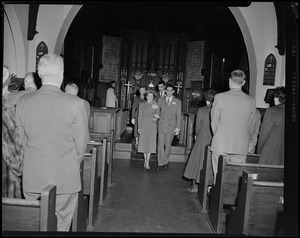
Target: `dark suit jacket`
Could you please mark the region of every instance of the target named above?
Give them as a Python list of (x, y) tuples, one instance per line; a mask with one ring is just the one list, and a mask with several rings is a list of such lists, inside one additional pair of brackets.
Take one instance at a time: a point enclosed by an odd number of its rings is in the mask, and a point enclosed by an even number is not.
[(284, 146), (285, 112), (285, 107), (284, 103), (276, 106), (273, 106), (267, 109), (264, 115), (259, 134), (259, 138), (258, 142), (257, 153), (260, 154), (259, 162), (260, 164), (279, 165), (284, 165)]
[(40, 89), (32, 93), (24, 95), (17, 104), (16, 111), (17, 123), (20, 130), (20, 137), (26, 147), (24, 159), (23, 176), (23, 189), (28, 192), (41, 192), (47, 185), (52, 184), (57, 186), (57, 194), (78, 192), (81, 188), (79, 165), (83, 157), (89, 137), (88, 123), (88, 119), (84, 100), (62, 92), (57, 86), (51, 85), (43, 85)]
[(132, 108), (132, 118), (136, 119), (136, 121), (137, 121), (139, 113), (138, 108), (139, 108), (139, 104), (144, 101), (146, 101), (140, 97), (142, 96), (135, 96), (133, 101)]
[(160, 98), (164, 98), (165, 100), (166, 97), (164, 93), (164, 96), (162, 96), (160, 95), (160, 91), (157, 92), (157, 97), (154, 99), (157, 101), (157, 103)]

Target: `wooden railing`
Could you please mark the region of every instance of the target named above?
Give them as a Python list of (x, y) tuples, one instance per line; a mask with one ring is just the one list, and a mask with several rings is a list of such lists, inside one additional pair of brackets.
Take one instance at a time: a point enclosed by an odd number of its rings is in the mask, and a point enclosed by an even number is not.
[(89, 121), (89, 130), (90, 132), (103, 133), (110, 133), (112, 129), (114, 131), (114, 135), (115, 137), (113, 141), (118, 140), (120, 139), (122, 134), (124, 133), (126, 129), (129, 116), (129, 109), (115, 108), (107, 108), (95, 107), (91, 107), (91, 111)]

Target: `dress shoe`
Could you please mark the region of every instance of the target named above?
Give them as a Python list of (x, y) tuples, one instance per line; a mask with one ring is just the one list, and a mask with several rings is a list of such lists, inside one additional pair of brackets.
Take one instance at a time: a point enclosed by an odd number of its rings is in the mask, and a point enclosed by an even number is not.
[(193, 192), (198, 192), (198, 186), (195, 186), (191, 188), (190, 191), (190, 192), (195, 193)]
[(163, 166), (164, 169), (168, 169), (168, 164), (166, 164), (164, 165)]
[(210, 195), (210, 193), (212, 186), (208, 186), (207, 191), (208, 195)]
[(156, 170), (161, 171), (159, 170), (164, 170), (164, 166), (157, 166)]

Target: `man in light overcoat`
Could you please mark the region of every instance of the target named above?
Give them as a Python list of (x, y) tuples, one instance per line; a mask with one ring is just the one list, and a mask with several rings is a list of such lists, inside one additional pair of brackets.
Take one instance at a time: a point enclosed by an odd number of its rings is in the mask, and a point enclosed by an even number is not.
[(253, 130), (255, 122), (256, 104), (255, 99), (244, 93), (241, 89), (245, 82), (246, 77), (244, 72), (240, 70), (235, 70), (231, 72), (229, 80), (229, 86), (230, 90), (216, 95), (212, 106), (211, 115), (211, 125), (213, 136), (211, 144), (212, 158), (212, 164), (214, 176), (214, 182), (215, 182), (218, 165), (218, 159), (221, 154), (227, 162), (245, 162), (249, 147), (249, 142), (250, 134)]
[(78, 193), (81, 189), (80, 166), (89, 139), (88, 120), (84, 100), (65, 93), (60, 90), (63, 79), (63, 71), (64, 63), (61, 56), (54, 54), (46, 54), (39, 60), (38, 67), (38, 73), (42, 81), (42, 87), (34, 92), (25, 95), (20, 98), (16, 108), (17, 123), (20, 130), (20, 136), (26, 149), (24, 157), (23, 178), (23, 191), (25, 199), (36, 200), (44, 188), (49, 185), (56, 185), (56, 203), (57, 231), (69, 231), (72, 220), (78, 199)]

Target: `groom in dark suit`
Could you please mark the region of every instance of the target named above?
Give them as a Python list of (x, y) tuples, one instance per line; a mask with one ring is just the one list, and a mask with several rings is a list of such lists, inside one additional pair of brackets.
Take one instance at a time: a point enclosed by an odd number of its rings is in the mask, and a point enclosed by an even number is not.
[(160, 116), (158, 128), (158, 156), (157, 154), (158, 161), (158, 165), (157, 170), (167, 169), (171, 150), (171, 144), (175, 135), (178, 135), (180, 131), (181, 117), (181, 112), (182, 104), (181, 100), (173, 96), (174, 92), (174, 85), (170, 84), (166, 84), (166, 96), (159, 98), (158, 102), (160, 110)]

